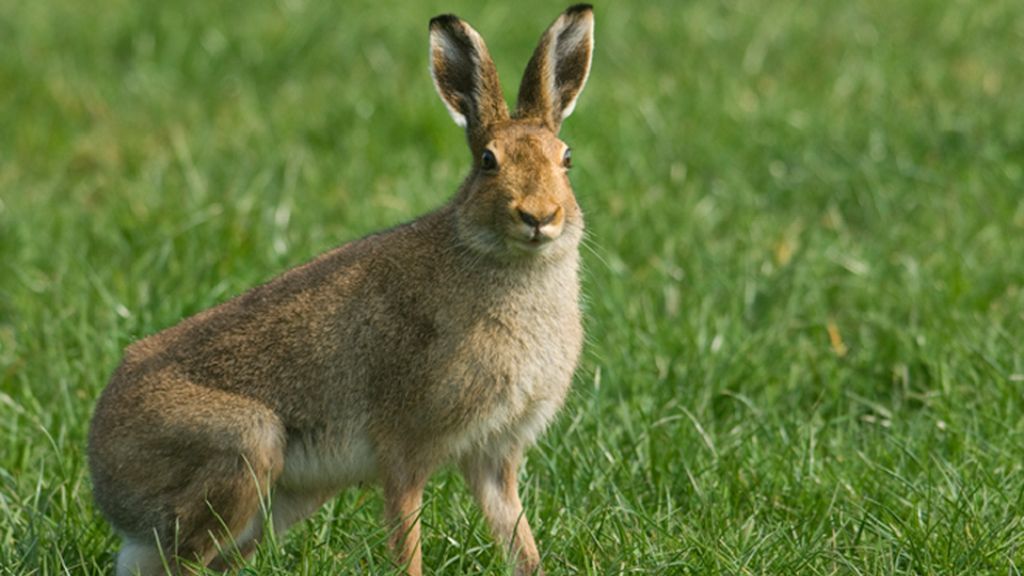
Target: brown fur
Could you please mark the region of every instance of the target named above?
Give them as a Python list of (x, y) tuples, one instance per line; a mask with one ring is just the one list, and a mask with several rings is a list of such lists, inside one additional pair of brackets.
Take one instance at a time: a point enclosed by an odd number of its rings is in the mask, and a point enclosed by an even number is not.
[[(463, 115), (475, 165), (454, 199), (442, 208), (403, 226), (344, 245), (249, 292), (129, 346), (96, 408), (89, 440), (89, 459), (97, 505), (126, 540), (117, 566), (120, 574), (188, 571), (189, 564), (225, 568), (250, 552), (263, 533), (265, 505), (277, 531), (308, 515), (339, 490), (363, 480), (382, 483), (396, 556), (410, 574), (421, 573), (418, 515), (425, 481), (444, 462), (458, 461), (497, 539), (509, 548), (522, 575), (539, 571), (540, 557), (518, 498), (516, 475), (521, 456), (563, 403), (582, 344), (577, 269), (583, 222), (563, 165), (564, 144), (556, 137), (557, 128), (585, 81), (590, 55), (563, 54), (571, 63), (545, 61), (551, 36), (577, 26), (589, 52), (592, 17), (589, 7), (572, 7), (550, 27), (530, 64), (545, 69), (571, 68), (581, 77), (529, 89), (550, 106), (533, 103), (509, 119), (491, 58), (477, 32), (451, 15), (431, 22), (432, 70), (438, 91), (454, 116)], [(497, 159), (497, 170), (483, 170), (479, 157), (485, 148)]]

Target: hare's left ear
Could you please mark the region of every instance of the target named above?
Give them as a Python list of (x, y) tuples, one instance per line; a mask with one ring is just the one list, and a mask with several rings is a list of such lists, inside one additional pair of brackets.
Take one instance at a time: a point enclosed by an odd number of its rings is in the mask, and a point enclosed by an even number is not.
[(555, 133), (559, 130), (563, 120), (570, 115), (589, 75), (593, 45), (593, 30), (594, 22), (592, 5), (580, 4), (568, 8), (544, 33), (527, 67), (519, 89), (516, 118), (541, 118)]
[(481, 140), (489, 126), (509, 118), (508, 108), (504, 100), (495, 66), (482, 38), (472, 27), (454, 15), (443, 15), (431, 19), (430, 27), (431, 72), (437, 91), (455, 122), (466, 129), (471, 147), (483, 146)]

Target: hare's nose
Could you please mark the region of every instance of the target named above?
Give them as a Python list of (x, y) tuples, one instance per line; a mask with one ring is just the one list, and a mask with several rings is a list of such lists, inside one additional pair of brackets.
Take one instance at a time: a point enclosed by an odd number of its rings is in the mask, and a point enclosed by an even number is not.
[(547, 214), (543, 215), (536, 215), (518, 208), (517, 211), (521, 220), (528, 225), (535, 228), (539, 228), (552, 222), (557, 217), (558, 209), (554, 210)]

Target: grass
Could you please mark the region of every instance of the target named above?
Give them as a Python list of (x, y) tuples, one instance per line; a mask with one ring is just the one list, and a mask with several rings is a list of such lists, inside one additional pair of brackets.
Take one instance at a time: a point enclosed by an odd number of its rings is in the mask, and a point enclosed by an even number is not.
[[(584, 280), (588, 342), (568, 406), (525, 463), (523, 496), (551, 574), (1019, 574), (1024, 563), (1024, 134), (1019, 100), (1024, 90), (1024, 3), (1009, 1), (664, 2), (599, 4), (592, 78), (562, 136), (574, 146), (574, 183), (588, 219)], [(463, 138), (435, 97), (426, 66), (426, 22), (434, 13), (457, 11), (486, 36), (510, 97), (539, 34), (561, 7), (539, 2), (317, 3), (304, 0), (204, 2), (0, 2), (0, 574), (109, 574), (116, 540), (92, 506), (83, 448), (92, 405), (124, 346), (350, 239), (407, 220), (446, 200), (468, 166)], [(372, 488), (347, 491), (307, 522), (258, 552), (250, 574), (378, 573), (392, 571), (379, 522), (381, 501)], [(430, 483), (424, 511), (425, 565), (440, 573), (505, 573), (506, 567), (457, 475), (446, 471)]]

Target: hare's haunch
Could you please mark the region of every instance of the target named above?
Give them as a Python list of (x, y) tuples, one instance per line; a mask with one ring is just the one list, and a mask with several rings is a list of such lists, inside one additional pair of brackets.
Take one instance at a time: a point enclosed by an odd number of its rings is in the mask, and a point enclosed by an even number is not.
[(578, 296), (578, 249), (584, 223), (568, 179), (570, 151), (556, 136), (588, 78), (593, 42), (592, 7), (580, 4), (567, 9), (544, 33), (522, 79), (515, 113), (509, 114), (494, 65), (480, 34), (454, 15), (439, 16), (430, 22), (431, 72), (438, 92), (455, 122), (465, 127), (474, 165), (450, 203), (406, 225), (343, 245), (236, 298), (130, 345), (97, 404), (89, 438), (89, 461), (97, 505), (125, 540), (117, 562), (117, 574), (178, 574), (202, 566), (230, 569), (250, 554), (267, 530), (284, 531), (348, 485), (370, 481), (382, 484), (395, 556), (411, 575), (421, 573), (418, 517), (423, 487), (436, 468), (451, 461), (459, 465), (498, 541), (511, 552), (518, 574), (538, 573), (541, 559), (516, 490), (520, 458), (562, 406), (581, 349), (582, 333)]

